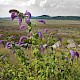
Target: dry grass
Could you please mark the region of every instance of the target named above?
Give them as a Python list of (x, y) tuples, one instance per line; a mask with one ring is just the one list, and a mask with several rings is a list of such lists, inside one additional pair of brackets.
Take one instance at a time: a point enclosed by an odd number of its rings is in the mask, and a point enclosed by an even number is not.
[[(80, 36), (79, 38), (80, 34), (80, 21), (66, 20), (46, 20), (46, 24), (38, 23), (38, 21), (36, 20), (31, 20), (33, 25), (34, 24), (36, 23), (37, 24), (37, 28), (36, 26), (37, 30), (38, 30), (42, 32), (43, 32), (45, 28), (48, 28), (49, 30), (47, 34), (45, 34), (43, 35), (47, 35), (52, 32), (53, 34), (57, 34), (58, 36), (62, 37), (64, 41), (66, 41), (71, 38), (75, 40), (74, 41), (80, 44)], [(8, 19), (3, 19), (1, 20), (0, 18), (0, 34), (3, 34), (7, 36), (13, 35), (17, 36), (17, 38), (18, 40), (20, 36), (25, 35), (26, 35), (26, 31), (21, 31), (19, 30), (19, 26), (17, 20), (12, 21)], [(8, 56), (9, 57), (9, 61), (15, 64), (16, 63), (17, 65), (18, 61), (16, 61), (16, 56), (14, 56), (15, 54), (14, 55), (10, 53), (13, 51), (5, 49), (1, 44), (0, 46), (0, 53), (4, 53), (3, 54)], [(27, 54), (31, 54), (32, 52), (31, 51), (33, 50), (29, 51), (31, 50), (26, 50), (25, 53)], [(33, 26), (34, 28), (35, 31), (35, 26)]]

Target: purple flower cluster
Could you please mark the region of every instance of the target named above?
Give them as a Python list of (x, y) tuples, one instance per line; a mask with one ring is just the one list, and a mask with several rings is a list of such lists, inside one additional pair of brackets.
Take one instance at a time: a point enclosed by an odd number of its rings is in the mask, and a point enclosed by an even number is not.
[(14, 20), (17, 16), (16, 12), (12, 12), (11, 15), (11, 19)]
[(1, 43), (5, 42), (5, 40), (0, 40), (0, 44)]
[[(11, 19), (14, 20), (17, 16), (18, 18), (18, 24), (21, 25), (20, 30), (22, 30), (24, 28), (22, 24), (22, 20), (24, 16), (25, 20), (25, 21), (28, 25), (30, 23), (31, 13), (30, 12), (26, 10), (26, 12), (24, 14), (14, 9), (13, 9), (9, 11), (11, 14)], [(27, 17), (26, 18), (26, 16), (27, 16)]]
[(25, 14), (23, 14), (28, 16), (28, 19), (32, 18), (31, 17), (31, 13), (26, 10)]
[(38, 20), (38, 22), (40, 22), (44, 24), (45, 24), (47, 23), (43, 20)]
[(26, 10), (25, 14), (23, 14), (27, 16), (27, 19), (26, 17), (25, 21), (28, 25), (30, 22), (31, 17), (31, 13)]
[(67, 57), (64, 58), (69, 62), (69, 58)]
[(11, 19), (14, 20), (17, 16), (18, 18), (19, 11), (14, 9), (9, 10), (9, 13), (11, 13)]
[(3, 37), (5, 35), (1, 34), (0, 33), (0, 37)]
[(43, 54), (44, 52), (44, 48), (42, 44), (40, 44), (40, 49)]
[(26, 23), (29, 24), (30, 23), (30, 19), (25, 19)]
[(76, 54), (77, 58), (79, 58), (79, 54), (76, 50), (75, 56)]
[(19, 43), (21, 44), (23, 40), (29, 38), (26, 36), (22, 36), (21, 38), (20, 36)]
[(21, 25), (20, 28), (20, 30), (23, 30), (26, 26), (25, 25)]
[(12, 39), (14, 39), (16, 37), (12, 35), (12, 36), (9, 37)]
[(22, 22), (22, 17), (19, 17), (18, 22), (20, 26)]
[(72, 50), (70, 50), (70, 53), (72, 57), (77, 56), (78, 59), (79, 57), (79, 53), (77, 51), (75, 52)]
[(74, 51), (72, 50), (70, 50), (70, 53), (73, 58), (75, 55)]
[(12, 53), (13, 55), (15, 52), (15, 50), (13, 50)]
[(45, 30), (44, 28), (44, 33), (48, 32), (48, 31), (47, 27)]
[(11, 42), (7, 42), (6, 44), (6, 48), (11, 49)]
[(41, 39), (42, 37), (42, 33), (41, 32), (37, 32), (38, 35)]

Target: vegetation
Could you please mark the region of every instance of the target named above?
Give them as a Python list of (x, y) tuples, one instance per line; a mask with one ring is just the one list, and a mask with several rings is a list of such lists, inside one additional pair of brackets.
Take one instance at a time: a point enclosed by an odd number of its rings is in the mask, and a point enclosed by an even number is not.
[[(75, 26), (70, 27), (68, 27), (72, 25), (67, 24), (69, 25), (66, 29), (66, 26), (62, 25), (60, 21), (60, 24), (56, 24), (54, 25), (55, 29), (60, 29), (52, 32), (52, 26), (50, 26), (50, 24), (52, 25), (53, 23), (53, 21), (51, 21), (51, 23), (46, 20), (46, 22), (43, 20), (39, 20), (37, 21), (31, 20), (31, 13), (26, 11), (25, 14), (20, 13), (22, 12), (17, 11), (18, 12), (16, 16), (16, 11), (17, 10), (10, 10), (11, 15), (11, 19), (13, 20), (17, 17), (18, 20), (16, 20), (11, 23), (9, 24), (8, 25), (9, 20), (3, 22), (7, 23), (7, 25), (9, 28), (7, 30), (7, 27), (3, 26), (6, 24), (1, 24), (1, 29), (5, 30), (0, 32), (0, 42), (2, 45), (0, 49), (0, 79), (3, 80), (80, 80), (80, 61), (78, 48), (80, 51), (80, 48), (79, 47), (75, 48), (67, 48), (67, 41), (68, 39), (72, 39), (79, 44), (80, 39), (75, 33), (78, 32), (79, 28), (77, 27), (78, 28), (74, 28), (78, 30), (75, 32), (76, 31), (72, 28)], [(65, 31), (67, 33), (67, 31), (68, 29), (71, 33), (65, 34), (67, 35), (61, 34), (56, 34), (61, 32), (59, 30)], [(20, 27), (15, 29), (15, 26), (19, 26), (17, 24), (17, 21), (18, 21)], [(56, 47), (54, 47), (54, 46), (56, 42)], [(38, 23), (38, 27), (36, 26)], [(37, 22), (37, 24), (34, 23)], [(73, 31), (73, 32), (70, 31), (74, 30)], [(13, 22), (15, 23), (14, 25)], [(26, 25), (25, 23), (26, 21)], [(9, 26), (10, 25), (12, 26)], [(10, 32), (9, 30), (10, 29)], [(44, 30), (41, 30), (42, 29)], [(14, 32), (16, 33), (13, 33)]]

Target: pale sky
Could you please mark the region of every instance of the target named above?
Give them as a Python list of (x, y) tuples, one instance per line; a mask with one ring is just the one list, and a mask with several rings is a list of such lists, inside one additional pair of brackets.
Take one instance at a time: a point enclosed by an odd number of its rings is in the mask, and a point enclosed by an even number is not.
[(80, 16), (80, 0), (0, 0), (0, 17), (5, 17), (10, 16), (9, 11), (11, 9), (17, 9), (22, 12), (23, 12), (23, 13), (27, 10), (31, 12), (32, 16), (46, 15), (55, 16)]

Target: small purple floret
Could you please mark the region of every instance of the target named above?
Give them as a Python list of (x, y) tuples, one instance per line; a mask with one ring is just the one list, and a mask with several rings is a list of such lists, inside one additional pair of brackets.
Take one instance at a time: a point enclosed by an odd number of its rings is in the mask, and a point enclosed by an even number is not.
[(72, 50), (70, 50), (70, 53), (73, 58), (75, 55), (74, 51)]
[(59, 41), (62, 42), (62, 38), (58, 38)]
[(11, 49), (11, 42), (7, 42), (6, 44), (6, 48)]
[(11, 18), (12, 20), (16, 18), (17, 16), (15, 12), (12, 12), (11, 14)]
[(78, 59), (79, 57), (79, 53), (77, 51), (75, 54), (77, 57)]
[(13, 50), (12, 53), (13, 55), (15, 52), (15, 50)]
[(44, 24), (45, 24), (47, 23), (43, 20), (39, 20), (38, 22), (40, 22)]
[(25, 39), (29, 38), (26, 36), (22, 36), (21, 38), (20, 36), (19, 43), (20, 43)]
[(37, 32), (38, 35), (41, 39), (42, 37), (42, 33), (41, 32)]
[(9, 37), (13, 39), (16, 37), (12, 35), (12, 36)]
[(42, 44), (40, 44), (40, 49), (43, 54), (44, 52), (44, 48)]
[(28, 15), (28, 19), (32, 18), (31, 17), (31, 13), (26, 10), (25, 14), (23, 15)]
[(5, 35), (1, 34), (0, 33), (0, 37), (3, 37)]
[(20, 30), (23, 30), (25, 27), (25, 25), (21, 25), (20, 28)]
[(67, 57), (64, 58), (69, 62), (69, 58)]
[(21, 25), (22, 21), (22, 18), (20, 16), (18, 21), (19, 25)]
[(26, 19), (26, 23), (29, 24), (30, 23), (30, 19)]
[(48, 30), (47, 27), (46, 29), (44, 29), (45, 34)]
[(5, 42), (5, 40), (0, 40), (0, 44), (1, 43)]

